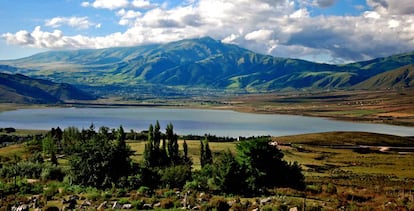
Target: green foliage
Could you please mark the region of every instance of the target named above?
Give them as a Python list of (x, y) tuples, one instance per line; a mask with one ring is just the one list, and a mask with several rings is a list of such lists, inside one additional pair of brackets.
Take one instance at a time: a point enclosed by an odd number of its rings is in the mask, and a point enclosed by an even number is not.
[(230, 206), (229, 205), (224, 197), (216, 196), (212, 198), (211, 198), (208, 204), (208, 205), (207, 209), (210, 210), (225, 211), (229, 210)]
[(113, 185), (117, 186), (120, 179), (129, 175), (131, 159), (130, 158), (131, 152), (129, 148), (125, 143), (125, 135), (121, 126), (116, 132), (117, 134), (117, 140), (111, 140), (106, 128), (101, 128), (99, 133), (95, 133), (92, 128), (83, 135), (88, 138), (86, 141), (81, 141), (77, 147), (75, 153), (73, 153), (69, 160), (70, 168), (70, 173), (75, 184), (77, 184), (102, 188), (112, 187)]
[(185, 143), (183, 147), (184, 151), (183, 155), (180, 153), (178, 143), (178, 136), (174, 133), (172, 124), (167, 124), (165, 137), (160, 131), (160, 126), (158, 121), (157, 121), (154, 128), (153, 124), (149, 126), (148, 135), (148, 140), (145, 146), (144, 153), (144, 157), (139, 175), (140, 178), (143, 183), (151, 187), (156, 187), (161, 179), (161, 181), (163, 186), (174, 187), (181, 188), (190, 177), (191, 179), (191, 167), (192, 163), (185, 150), (188, 150)]
[(211, 165), (213, 162), (213, 158), (212, 153), (209, 146), (208, 139), (204, 140), (206, 141), (200, 141), (200, 163), (203, 168), (206, 165)]
[(220, 191), (224, 193), (242, 193), (242, 189), (245, 185), (244, 184), (244, 173), (241, 168), (241, 167), (229, 150), (219, 157), (213, 166), (213, 180), (216, 187), (215, 188)]
[(213, 166), (211, 165), (206, 165), (202, 167), (201, 170), (193, 172), (193, 179), (192, 181), (188, 181), (185, 185), (185, 189), (193, 190), (206, 191), (210, 189), (210, 184), (209, 184), (213, 177)]
[(164, 187), (171, 188), (182, 188), (186, 182), (187, 181), (191, 179), (191, 166), (185, 165), (180, 165), (176, 166), (173, 166), (165, 168), (160, 171), (161, 179), (161, 181)]
[(43, 194), (43, 195), (47, 200), (51, 200), (57, 193), (58, 195), (58, 188), (56, 184), (52, 184), (50, 185), (44, 189)]
[(335, 185), (331, 183), (328, 183), (326, 187), (326, 193), (331, 194), (335, 194), (337, 193), (337, 189)]
[(322, 186), (318, 185), (307, 185), (305, 191), (315, 194), (323, 193), (322, 192)]
[(40, 178), (45, 181), (52, 180), (63, 181), (64, 178), (66, 174), (62, 168), (57, 166), (51, 165), (44, 165), (44, 169), (43, 167), (40, 177)]
[(290, 187), (300, 189), (304, 187), (304, 178), (300, 166), (296, 163), (290, 164), (283, 160), (283, 153), (277, 148), (269, 144), (269, 139), (265, 138), (261, 138), (256, 140), (240, 142), (236, 147), (238, 154), (238, 160), (244, 169), (246, 177), (246, 186), (249, 190), (249, 192), (259, 192), (263, 191), (267, 188), (278, 187)]

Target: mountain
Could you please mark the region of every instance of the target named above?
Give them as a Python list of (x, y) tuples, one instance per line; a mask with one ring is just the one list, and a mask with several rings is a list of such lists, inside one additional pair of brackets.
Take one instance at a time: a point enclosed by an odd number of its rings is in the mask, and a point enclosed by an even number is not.
[(5, 73), (0, 73), (0, 102), (15, 103), (61, 103), (68, 100), (91, 100), (96, 98), (68, 84), (62, 84), (54, 83), (50, 81), (39, 79), (35, 79), (19, 74), (14, 75)]
[(363, 89), (367, 87), (370, 87), (371, 89), (375, 89), (398, 88), (407, 88), (414, 87), (414, 65), (410, 63), (410, 65), (405, 66), (376, 75), (354, 86), (354, 88), (359, 89)]
[(152, 86), (163, 87), (194, 88), (210, 88), (220, 90), (231, 90), (253, 92), (257, 92), (290, 89), (312, 89), (351, 88), (381, 73), (414, 63), (414, 52), (366, 61), (340, 65), (321, 64), (297, 59), (280, 58), (267, 55), (258, 54), (231, 44), (226, 44), (208, 37), (194, 39), (188, 39), (165, 44), (92, 50), (54, 51), (37, 54), (29, 57), (10, 61), (0, 61), (1, 64), (11, 65), (19, 68), (13, 72), (52, 80), (56, 82), (64, 82), (76, 85), (101, 87), (105, 86), (122, 87)]

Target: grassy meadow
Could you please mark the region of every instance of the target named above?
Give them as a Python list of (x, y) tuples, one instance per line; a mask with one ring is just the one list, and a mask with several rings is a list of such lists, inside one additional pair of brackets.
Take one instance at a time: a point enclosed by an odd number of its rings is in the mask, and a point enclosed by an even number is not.
[[(414, 203), (414, 142), (413, 138), (370, 133), (354, 132), (329, 132), (327, 133), (306, 134), (293, 136), (275, 137), (271, 138), (277, 142), (284, 155), (284, 159), (290, 162), (298, 162), (302, 167), (307, 187), (305, 191), (299, 191), (282, 188), (271, 190), (267, 197), (271, 197), (272, 203), (266, 207), (301, 207), (306, 202), (307, 208), (314, 210), (335, 210), (341, 208), (349, 210), (371, 209), (378, 210), (393, 210), (403, 207), (414, 209)], [(20, 160), (28, 157), (24, 142), (0, 148), (0, 157), (4, 158)], [(188, 147), (188, 153), (193, 162), (193, 170), (200, 170), (200, 140), (186, 140)], [(234, 155), (237, 142), (208, 142), (214, 157), (229, 149)], [(141, 162), (146, 141), (130, 141), (126, 142), (134, 152), (132, 159), (136, 162)], [(248, 203), (260, 200), (262, 198), (240, 198), (233, 196), (224, 196), (227, 201), (238, 200)], [(37, 134), (44, 131), (18, 131), (14, 134)], [(67, 165), (67, 157), (59, 158), (60, 165)], [(60, 205), (59, 200), (52, 200), (46, 204), (53, 205)], [(86, 192), (84, 198), (94, 194), (100, 196), (96, 191)], [(183, 140), (179, 140), (180, 150), (182, 146)], [(165, 193), (161, 191), (160, 195), (161, 199)], [(130, 198), (118, 199), (122, 200), (130, 200)], [(148, 198), (144, 200), (156, 200)], [(396, 149), (392, 147), (403, 147)]]

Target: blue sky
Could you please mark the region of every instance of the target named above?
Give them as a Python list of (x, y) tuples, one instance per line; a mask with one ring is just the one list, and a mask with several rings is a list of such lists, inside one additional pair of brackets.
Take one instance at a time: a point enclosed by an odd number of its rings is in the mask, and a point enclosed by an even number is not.
[(414, 50), (414, 2), (410, 0), (239, 0), (186, 0), (182, 1), (170, 0), (41, 0), (24, 0), (20, 1), (0, 0), (0, 60), (21, 58), (39, 52), (50, 50), (59, 50), (143, 45), (153, 43), (163, 43), (182, 39), (209, 36), (223, 42), (235, 44), (254, 51), (275, 56), (297, 58), (321, 62), (339, 63), (370, 59)]

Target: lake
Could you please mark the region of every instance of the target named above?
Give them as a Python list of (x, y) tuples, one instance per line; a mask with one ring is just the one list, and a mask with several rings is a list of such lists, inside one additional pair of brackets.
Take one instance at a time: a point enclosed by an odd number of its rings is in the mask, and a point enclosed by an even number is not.
[(174, 131), (178, 134), (191, 134), (198, 135), (211, 134), (230, 137), (270, 135), (275, 136), (334, 131), (359, 131), (372, 132), (404, 136), (414, 136), (414, 128), (381, 124), (360, 123), (339, 121), (323, 118), (288, 115), (259, 114), (243, 113), (227, 110), (180, 109), (138, 107), (140, 108), (55, 108), (33, 109), (22, 109), (0, 113), (0, 127), (12, 127), (20, 129), (49, 129), (58, 127), (63, 128), (71, 126), (75, 126), (79, 128), (87, 128), (93, 123), (95, 127), (106, 126), (112, 128), (118, 128), (121, 124), (126, 131), (133, 129), (137, 131), (147, 130), (150, 123), (154, 124), (158, 119), (164, 132), (166, 124), (171, 122), (174, 126)]

